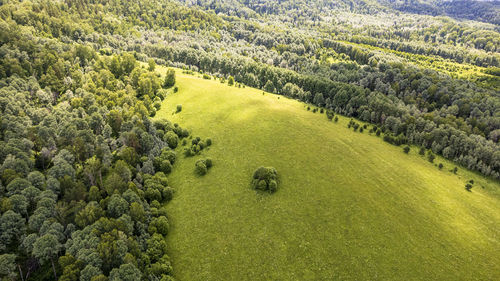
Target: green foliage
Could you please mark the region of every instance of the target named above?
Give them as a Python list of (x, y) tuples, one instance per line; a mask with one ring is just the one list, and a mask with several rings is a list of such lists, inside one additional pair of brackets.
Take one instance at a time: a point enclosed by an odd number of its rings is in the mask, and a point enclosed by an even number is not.
[(427, 155), (427, 158), (429, 162), (433, 163), (435, 158), (435, 156), (430, 150)]
[(148, 61), (148, 71), (153, 72), (155, 71), (156, 64), (154, 59), (150, 58)]
[(4, 277), (9, 279), (14, 280), (18, 274), (17, 275), (16, 264), (16, 255), (12, 254), (3, 254), (1, 255), (0, 256), (0, 277)]
[(128, 212), (129, 205), (127, 201), (117, 194), (114, 194), (110, 196), (107, 206), (107, 214), (111, 216), (117, 218), (124, 214)]
[[(163, 84), (164, 89), (165, 88), (170, 88), (174, 86), (175, 84), (175, 70), (171, 69), (168, 69), (165, 76)], [(176, 92), (175, 90), (174, 92)]]
[[(326, 113), (327, 119), (331, 121), (332, 121), (332, 120), (334, 117), (335, 116), (333, 111), (329, 110), (327, 110)], [(337, 123), (338, 119), (337, 117), (335, 123), (336, 121)]]
[(119, 268), (115, 268), (110, 272), (109, 281), (132, 281), (141, 280), (142, 275), (139, 269), (137, 268), (132, 264), (122, 264)]
[(177, 135), (173, 131), (169, 131), (164, 135), (164, 139), (167, 143), (170, 148), (174, 149), (177, 147), (179, 139)]
[(49, 261), (53, 262), (54, 258), (56, 258), (62, 248), (62, 246), (56, 236), (52, 234), (45, 234), (36, 240), (33, 246), (33, 256), (35, 257), (43, 264)]
[[(187, 157), (191, 157), (199, 154), (210, 145), (208, 144), (207, 144), (207, 140), (203, 140), (199, 137), (195, 137), (197, 138), (193, 138), (191, 142), (191, 146), (189, 147), (184, 148), (184, 155)], [(211, 139), (208, 143), (212, 144), (212, 143)]]
[[(0, 252), (16, 255), (14, 264), (33, 279), (54, 280), (85, 280), (130, 279), (169, 280), (172, 269), (168, 256), (144, 253), (152, 217), (164, 214), (161, 204), (172, 199), (173, 189), (168, 186), (165, 174), (171, 172), (179, 139), (189, 136), (188, 130), (167, 125), (154, 129), (149, 118), (159, 114), (170, 87), (177, 93), (175, 69), (165, 70), (162, 65), (181, 66), (188, 72), (212, 73), (228, 77), (235, 92), (244, 84), (320, 106), (314, 112), (327, 109), (379, 125), (390, 143), (406, 143), (425, 147), (470, 169), (498, 179), (498, 96), (498, 30), (478, 23), (395, 13), (393, 8), (421, 13), (426, 6), (433, 13), (467, 17), (496, 23), (491, 3), (473, 3), (465, 15), (462, 3), (427, 4), (415, 3), (341, 3), (334, 6), (318, 1), (284, 1), (277, 5), (271, 1), (238, 3), (201, 1), (188, 7), (176, 2), (159, 3), (147, 0), (139, 2), (74, 1), (50, 2), (1, 2), (0, 55), (0, 205)], [(2, 255), (2, 278), (12, 278), (12, 256)], [(188, 155), (197, 155), (212, 143), (209, 139), (190, 144)], [(473, 270), (480, 279), (493, 279), (483, 270)], [(275, 182), (260, 182), (261, 188), (275, 189)], [(367, 20), (352, 22), (360, 11)], [(390, 17), (390, 22), (377, 16), (379, 10)], [(52, 261), (63, 254), (60, 269)], [(64, 226), (65, 234), (61, 235), (55, 220)], [(335, 9), (350, 10), (348, 18)], [(38, 257), (43, 266), (33, 266)], [(486, 233), (489, 227), (483, 227), (479, 234)], [(184, 92), (188, 85), (178, 83)], [(459, 257), (469, 261), (473, 255)], [(246, 142), (247, 135), (237, 141)], [(282, 98), (280, 107), (288, 102)], [(365, 127), (353, 127), (361, 132)]]
[[(25, 39), (34, 48), (23, 50), (29, 58), (23, 66), (31, 75), (8, 78), (0, 71), (0, 99), (10, 104), (8, 109), (2, 107), (0, 136), (2, 144), (0, 150), (0, 211), (0, 250), (13, 256), (1, 255), (0, 260), (5, 271), (0, 273), (0, 278), (12, 278), (11, 261), (15, 254), (16, 277), (20, 269), (26, 277), (47, 280), (107, 280), (113, 269), (119, 270), (123, 264), (132, 263), (139, 274), (130, 280), (139, 280), (149, 268), (150, 257), (142, 252), (138, 241), (146, 241), (150, 225), (165, 236), (169, 232), (164, 210), (150, 207), (149, 202), (153, 203), (152, 197), (166, 203), (173, 198), (173, 191), (163, 173), (155, 173), (156, 158), (160, 159), (158, 169), (169, 173), (176, 155), (162, 140), (167, 134), (166, 143), (175, 148), (179, 136), (186, 137), (188, 132), (177, 125), (172, 127), (168, 121), (153, 124), (148, 118), (160, 108), (164, 93), (158, 93), (162, 82), (151, 60), (147, 71), (138, 64), (134, 54), (123, 52), (119, 55), (98, 56), (92, 48), (76, 44), (61, 43), (57, 38), (46, 44), (41, 42), (35, 33), (31, 39)], [(123, 279), (117, 271), (113, 278)], [(39, 54), (38, 47), (48, 53)], [(11, 84), (16, 86), (12, 89), (4, 87)], [(171, 266), (169, 261), (164, 261), (167, 268)], [(0, 70), (5, 63), (0, 59)], [(149, 171), (154, 177), (142, 172)], [(12, 43), (21, 45), (21, 40)], [(152, 219), (153, 214), (161, 217)], [(4, 120), (11, 120), (8, 126)], [(163, 274), (170, 274), (171, 268)], [(55, 264), (58, 259), (60, 267)]]
[(269, 191), (271, 194), (277, 191), (278, 174), (276, 169), (272, 167), (259, 167), (254, 173), (252, 179), (252, 185), (254, 189), (264, 191)]
[(208, 169), (204, 160), (200, 159), (195, 164), (195, 171), (198, 175), (202, 176), (206, 174), (208, 170)]
[(196, 161), (195, 166), (195, 171), (197, 174), (201, 176), (205, 175), (208, 171), (213, 165), (212, 159), (211, 158), (208, 158), (204, 159), (200, 159)]
[(168, 235), (169, 227), (169, 223), (167, 217), (163, 216), (159, 216), (159, 217), (153, 219), (149, 225), (149, 226), (148, 230), (150, 234), (158, 233), (164, 236)]

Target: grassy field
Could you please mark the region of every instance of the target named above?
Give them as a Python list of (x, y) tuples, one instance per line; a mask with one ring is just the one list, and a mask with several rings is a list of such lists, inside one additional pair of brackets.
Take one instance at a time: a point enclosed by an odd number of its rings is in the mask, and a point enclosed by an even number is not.
[[(460, 168), (457, 176), (448, 171), (455, 166), (438, 157), (434, 163), (442, 162), (445, 167), (441, 170), (417, 154), (416, 147), (406, 156), (401, 148), (383, 142), (381, 138), (347, 129), (348, 119), (341, 116), (338, 123), (328, 121), (324, 114), (308, 112), (303, 103), (249, 88), (237, 88), (178, 72), (177, 79), (179, 92), (168, 96), (155, 118), (164, 117), (189, 129), (193, 136), (212, 137), (213, 145), (199, 157), (183, 158), (175, 164), (174, 172), (169, 176), (170, 183), (176, 190), (174, 200), (168, 204), (171, 231), (168, 236), (169, 251), (173, 262), (175, 277), (179, 280), (489, 280), (498, 280), (500, 269), (500, 185)], [(273, 195), (259, 193), (249, 188), (253, 171), (261, 165), (275, 167), (281, 176), (279, 190)], [(203, 177), (195, 176), (194, 163), (202, 157), (212, 157), (215, 166)], [(471, 193), (464, 190), (465, 182), (472, 178), (476, 182)], [(182, 112), (174, 114), (177, 104), (182, 104)]]

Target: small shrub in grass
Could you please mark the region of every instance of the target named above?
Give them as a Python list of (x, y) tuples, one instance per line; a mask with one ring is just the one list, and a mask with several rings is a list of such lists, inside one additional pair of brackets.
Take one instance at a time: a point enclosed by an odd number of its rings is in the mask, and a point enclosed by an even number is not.
[(429, 151), (428, 156), (428, 158), (427, 156), (429, 162), (433, 163), (433, 162), (435, 158), (435, 157), (433, 153)]
[(324, 111), (324, 109), (322, 107), (320, 110), (321, 115)]
[(176, 85), (173, 90), (174, 93), (177, 93), (178, 92), (178, 88)]
[(439, 163), (438, 168), (441, 170), (442, 169), (444, 165), (441, 163)]
[(422, 146), (419, 151), (419, 155), (425, 155), (425, 150)]
[(178, 113), (182, 111), (182, 105), (178, 104), (180, 105), (177, 105), (176, 110), (177, 114)]
[(315, 113), (319, 110), (316, 108), (315, 108), (311, 111), (314, 113)]
[(332, 120), (334, 116), (334, 112), (330, 110), (327, 110), (326, 113), (326, 115), (328, 119), (329, 120), (331, 121)]
[(311, 106), (307, 106), (307, 109), (309, 112), (311, 108), (309, 107)]
[(403, 149), (404, 153), (408, 154), (410, 150), (410, 147), (409, 146), (405, 146)]
[(186, 147), (184, 150), (184, 153), (185, 157), (191, 157), (196, 155), (199, 151), (197, 151), (196, 145), (191, 145), (190, 147)]
[(364, 129), (362, 128), (364, 127), (360, 127), (359, 130), (360, 133), (362, 133)]
[(205, 140), (206, 146), (211, 146), (212, 142), (213, 141), (209, 138), (208, 138)]
[(471, 190), (473, 186), (469, 181), (467, 184), (466, 182), (465, 188), (467, 191), (471, 192)]
[(278, 180), (278, 174), (276, 169), (272, 167), (260, 167), (253, 173), (252, 183), (252, 187), (257, 190), (266, 191), (273, 193), (277, 190)]
[(454, 174), (457, 174), (458, 168), (456, 167), (454, 167), (452, 171)]
[(363, 127), (365, 129), (367, 129), (367, 124), (364, 124)]
[(199, 159), (195, 164), (195, 171), (197, 174), (201, 176), (206, 174), (208, 171), (213, 165), (212, 159), (211, 158), (207, 158), (205, 159)]
[(334, 122), (338, 122), (338, 117), (336, 116), (335, 115)]
[(203, 74), (203, 79), (211, 80), (211, 76), (207, 74)]
[(196, 161), (195, 166), (195, 171), (198, 175), (202, 175), (201, 176), (206, 174), (208, 170), (206, 164), (204, 160), (200, 159), (201, 160)]
[(380, 136), (381, 132), (381, 130), (379, 129), (377, 129), (376, 134), (376, 136)]

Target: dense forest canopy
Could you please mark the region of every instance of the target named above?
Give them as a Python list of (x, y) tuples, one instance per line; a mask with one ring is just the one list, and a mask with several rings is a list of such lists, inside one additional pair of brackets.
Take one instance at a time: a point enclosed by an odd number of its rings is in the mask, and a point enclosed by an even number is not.
[[(188, 137), (190, 133), (177, 124), (151, 120), (174, 85), (154, 70), (156, 64), (198, 71), (292, 98), (378, 125), (389, 141), (397, 138), (399, 144), (414, 144), (431, 150), (465, 167), (496, 179), (500, 178), (500, 39), (497, 2), (472, 2), (480, 8), (466, 15), (455, 4), (469, 5), (468, 1), (438, 2), (347, 1), (178, 1), (71, 0), (59, 1), (39, 0), (27, 1), (3, 0), (0, 6), (0, 275), (12, 279), (62, 280), (170, 280), (172, 272), (164, 238), (170, 225), (162, 203), (172, 200), (173, 190), (166, 177), (176, 159), (177, 140)], [(466, 21), (428, 15), (447, 15), (481, 21)]]

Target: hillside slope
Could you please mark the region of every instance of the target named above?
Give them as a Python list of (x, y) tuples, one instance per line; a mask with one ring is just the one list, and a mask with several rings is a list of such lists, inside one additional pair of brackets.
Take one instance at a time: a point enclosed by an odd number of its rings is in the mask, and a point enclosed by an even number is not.
[[(500, 270), (500, 229), (500, 207), (499, 184), (461, 169), (456, 176), (449, 171), (455, 165), (438, 158), (434, 163), (445, 163), (442, 171), (416, 153), (416, 147), (406, 156), (400, 147), (390, 145), (367, 133), (354, 132), (347, 128), (348, 119), (341, 117), (338, 123), (328, 121), (324, 114), (308, 112), (303, 103), (248, 88), (231, 87), (178, 72), (177, 78), (178, 92), (167, 97), (155, 118), (165, 117), (186, 127), (196, 136), (212, 138), (214, 144), (200, 156), (181, 159), (168, 179), (176, 189), (175, 199), (168, 206), (171, 229), (168, 239), (175, 277), (181, 280), (380, 280), (462, 280), (471, 279), (492, 280)], [(249, 185), (252, 172), (261, 165), (277, 167), (281, 182), (278, 191), (272, 195), (256, 193)], [(208, 156), (214, 160), (214, 167), (203, 177), (195, 176), (194, 169), (195, 160)], [(464, 191), (464, 183), (471, 178), (476, 181), (471, 193)], [(182, 112), (174, 113), (177, 104), (182, 104)]]

